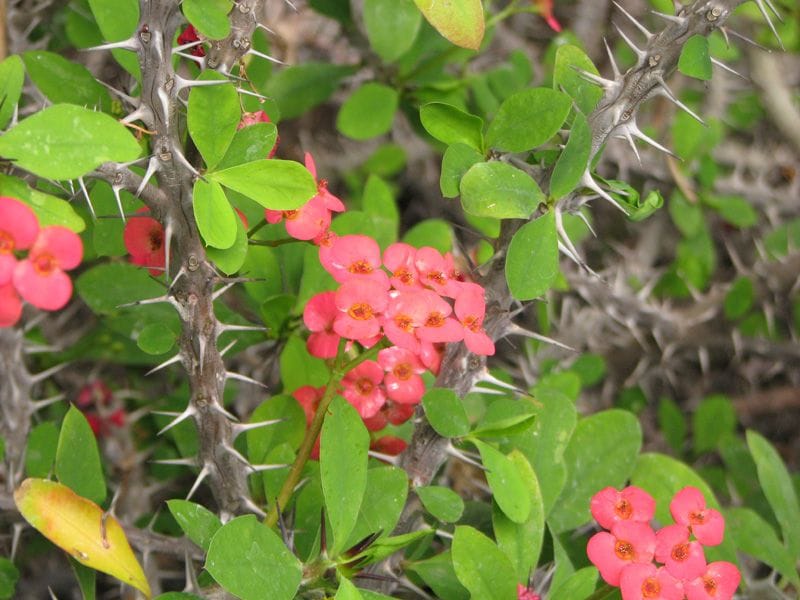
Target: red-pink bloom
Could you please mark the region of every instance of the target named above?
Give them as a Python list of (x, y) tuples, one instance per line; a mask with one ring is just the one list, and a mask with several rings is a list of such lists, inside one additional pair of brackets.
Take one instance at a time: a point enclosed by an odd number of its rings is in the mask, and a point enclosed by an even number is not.
[(416, 248), (408, 244), (398, 242), (389, 245), (383, 253), (383, 264), (392, 274), (390, 280), (394, 288), (398, 290), (420, 289), (421, 285), (419, 281), (419, 276), (415, 264)]
[(480, 285), (473, 283), (462, 283), (460, 291), (455, 299), (454, 312), (464, 328), (464, 341), (468, 349), (475, 354), (491, 356), (495, 351), (495, 345), (483, 329), (483, 323), (486, 307), (484, 290)]
[(419, 302), (416, 298), (417, 292), (406, 291), (402, 292), (392, 291), (390, 295), (389, 303), (385, 312), (383, 323), (383, 329), (387, 338), (395, 345), (417, 353), (420, 347), (420, 343), (415, 334), (418, 323), (415, 317), (415, 305)]
[(612, 487), (607, 487), (595, 494), (591, 500), (590, 509), (593, 517), (604, 529), (610, 529), (614, 523), (625, 520), (647, 523), (653, 518), (655, 511), (655, 501), (646, 491), (634, 486), (629, 486), (620, 491)]
[(379, 334), (381, 325), (379, 317), (386, 308), (389, 300), (387, 290), (379, 283), (368, 279), (366, 280), (351, 280), (342, 284), (335, 294), (335, 304), (340, 312), (333, 324), (334, 330), (337, 334), (348, 339), (358, 340), (371, 338)]
[(387, 374), (383, 377), (387, 396), (395, 402), (406, 404), (415, 404), (420, 401), (425, 391), (425, 386), (420, 374), (426, 370), (415, 354), (404, 348), (395, 346), (381, 350), (378, 354), (378, 362)]
[(21, 316), (22, 312), (22, 303), (14, 287), (13, 283), (10, 282), (4, 285), (0, 285), (0, 327), (7, 327), (15, 325)]
[(689, 541), (689, 530), (685, 525), (675, 524), (664, 527), (657, 532), (656, 537), (657, 541), (655, 555), (657, 561), (663, 563), (670, 574), (679, 579), (686, 580), (693, 579), (701, 575), (706, 569), (706, 561), (701, 543), (694, 541)]
[(316, 196), (297, 209), (281, 211), (265, 209), (265, 218), (269, 224), (275, 224), (285, 219), (286, 231), (292, 238), (300, 240), (312, 240), (316, 238), (329, 228), (331, 219), (330, 211), (324, 205), (320, 196)]
[(81, 387), (76, 400), (77, 406), (83, 409), (93, 406), (107, 406), (112, 399), (113, 394), (111, 389), (101, 380), (95, 380)]
[(335, 240), (325, 261), (321, 253), (320, 258), (323, 265), (333, 277), (337, 281), (341, 283), (354, 279), (372, 280), (381, 284), (386, 290), (390, 287), (387, 274), (381, 269), (381, 254), (377, 241), (365, 235), (344, 235)]
[(320, 358), (333, 358), (337, 355), (340, 336), (333, 329), (334, 320), (340, 314), (335, 302), (336, 292), (328, 291), (313, 296), (307, 303), (304, 309), (303, 316), (304, 323), (311, 333), (307, 341), (307, 348), (310, 355)]
[(688, 600), (730, 600), (738, 587), (741, 576), (736, 566), (728, 562), (720, 561), (710, 563), (703, 574), (692, 581), (684, 582), (684, 590)]
[[(180, 46), (200, 40), (196, 30), (192, 25), (188, 25), (179, 36), (177, 41)], [(195, 56), (201, 57), (205, 57), (205, 49), (202, 44), (200, 44), (191, 48), (190, 53)]]
[(17, 261), (14, 255), (15, 251), (27, 249), (34, 243), (39, 232), (39, 224), (36, 216), (29, 206), (16, 199), (0, 195), (0, 287), (11, 281)]
[(416, 335), (420, 340), (434, 343), (439, 342), (454, 342), (462, 340), (464, 336), (464, 330), (458, 322), (449, 316), (452, 311), (452, 306), (438, 294), (430, 290), (423, 290), (412, 294), (416, 301), (412, 306), (412, 315), (416, 329)]
[(342, 394), (345, 399), (356, 408), (362, 418), (368, 418), (375, 415), (385, 403), (386, 399), (380, 386), (384, 375), (383, 370), (376, 361), (366, 360), (347, 373), (342, 380), (343, 389)]
[[(151, 275), (157, 275), (162, 274), (165, 266), (165, 236), (163, 226), (156, 220), (148, 216), (137, 216), (127, 220), (123, 234), (123, 240), (126, 248), (131, 256), (131, 263), (139, 266), (148, 267)], [(137, 213), (149, 214), (149, 209), (145, 208), (138, 209)]]
[(439, 343), (421, 342), (418, 355), (423, 365), (434, 375), (438, 376), (445, 348), (445, 344)]
[(311, 174), (317, 182), (317, 193), (316, 198), (320, 198), (324, 207), (333, 212), (341, 212), (345, 210), (345, 206), (340, 199), (332, 194), (328, 189), (328, 183), (326, 179), (317, 180), (317, 172), (314, 160), (310, 153), (306, 152), (304, 158), (305, 167)]
[(630, 521), (621, 521), (614, 524), (610, 532), (600, 532), (591, 537), (587, 545), (587, 554), (590, 560), (598, 569), (602, 577), (609, 585), (619, 586), (622, 569), (627, 565), (634, 563), (650, 563), (654, 555), (656, 543), (656, 535), (648, 524)]
[(380, 453), (392, 456), (397, 456), (405, 450), (407, 446), (407, 442), (401, 438), (386, 435), (372, 441), (369, 448)]
[(562, 28), (560, 24), (556, 19), (553, 13), (553, 0), (535, 0), (541, 15), (550, 28), (556, 32), (560, 32)]
[(658, 568), (652, 564), (644, 564), (634, 563), (624, 567), (621, 573), (620, 584), (622, 600), (683, 600), (684, 596), (681, 582), (668, 573), (665, 568)]
[(416, 405), (412, 404), (403, 404), (387, 400), (378, 412), (371, 417), (363, 419), (364, 423), (368, 430), (373, 431), (379, 431), (383, 429), (390, 423), (398, 426), (403, 424), (409, 420), (414, 414)]
[(431, 288), (441, 295), (455, 298), (460, 290), (462, 283), (453, 277), (455, 270), (452, 255), (448, 254), (444, 256), (432, 247), (424, 247), (417, 250), (414, 263), (419, 274), (419, 280), (423, 285)]
[(540, 600), (540, 596), (532, 590), (521, 584), (518, 584), (517, 589), (517, 600)]
[(72, 293), (72, 281), (65, 272), (80, 265), (83, 253), (83, 247), (80, 237), (72, 231), (62, 226), (49, 226), (40, 230), (27, 258), (14, 266), (13, 283), (22, 299), (43, 310), (58, 310), (67, 303)]
[(724, 535), (724, 519), (718, 511), (707, 507), (705, 499), (701, 491), (693, 487), (683, 487), (673, 498), (670, 504), (670, 511), (676, 523), (689, 527), (692, 533), (701, 544), (708, 546), (718, 545), (722, 542)]
[[(310, 426), (324, 393), (325, 387), (302, 386), (293, 392), (292, 396), (296, 399), (302, 408), (305, 414), (307, 428)], [(310, 457), (315, 460), (319, 460), (320, 443), (320, 439), (318, 435), (312, 450)]]

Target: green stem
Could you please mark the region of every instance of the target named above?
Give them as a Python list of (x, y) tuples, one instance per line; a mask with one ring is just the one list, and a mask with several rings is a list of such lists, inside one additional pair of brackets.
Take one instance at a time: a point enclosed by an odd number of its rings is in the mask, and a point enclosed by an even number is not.
[(282, 239), (270, 240), (255, 240), (251, 239), (247, 241), (249, 245), (259, 246), (276, 247), (283, 245), (294, 243), (300, 243), (304, 241), (293, 238), (280, 238)]
[(265, 219), (261, 219), (258, 223), (251, 228), (247, 233), (247, 237), (249, 238), (251, 237), (268, 223), (266, 221)]
[(310, 456), (315, 443), (321, 431), (325, 417), (338, 389), (338, 385), (344, 375), (361, 363), (376, 356), (378, 351), (386, 346), (384, 342), (379, 343), (342, 365), (344, 350), (347, 340), (342, 338), (332, 372), (316, 411), (287, 477), (274, 503), (265, 518), (264, 523), (271, 528), (278, 522), (278, 510), (284, 508), (288, 503), (300, 479), (304, 468)]

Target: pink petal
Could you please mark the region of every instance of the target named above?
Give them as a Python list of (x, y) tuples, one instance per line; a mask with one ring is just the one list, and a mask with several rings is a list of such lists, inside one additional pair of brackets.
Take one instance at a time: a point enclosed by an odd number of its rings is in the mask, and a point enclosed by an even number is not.
[(647, 523), (653, 518), (655, 509), (655, 501), (648, 493), (635, 486), (630, 486), (621, 491), (609, 487), (605, 488), (593, 496), (590, 506), (591, 514), (603, 528), (610, 529), (617, 521), (628, 520)]
[(325, 359), (337, 357), (339, 343), (341, 338), (337, 333), (321, 331), (310, 334), (306, 344), (308, 352), (313, 356)]
[(283, 215), (284, 217), (283, 211), (277, 210), (265, 209), (265, 220), (270, 224), (275, 224), (280, 223), (283, 219)]
[(657, 541), (655, 554), (656, 560), (663, 563), (670, 574), (679, 579), (693, 579), (701, 575), (706, 569), (706, 561), (701, 545), (695, 541), (689, 542), (689, 531), (685, 526), (678, 524), (662, 527), (656, 535)]
[(66, 305), (72, 293), (72, 283), (68, 275), (59, 269), (55, 270), (44, 276), (37, 273), (30, 258), (20, 262), (15, 269), (13, 279), (14, 285), (22, 298), (31, 304), (43, 310), (57, 310)]
[(339, 336), (352, 340), (356, 340), (366, 338), (370, 338), (379, 334), (380, 330), (380, 323), (377, 318), (373, 317), (369, 319), (355, 319), (346, 314), (340, 314), (334, 322), (333, 326), (334, 330)]
[(297, 211), (290, 211), (284, 214), (287, 233), (292, 237), (299, 240), (312, 240), (328, 229), (330, 225), (331, 219), (330, 213), (316, 197), (310, 200)]
[(304, 309), (303, 316), (304, 323), (309, 330), (313, 332), (323, 331), (331, 327), (334, 319), (339, 313), (335, 301), (336, 292), (332, 291), (327, 291), (315, 295), (308, 301)]
[(415, 374), (407, 378), (401, 378), (393, 372), (390, 372), (385, 375), (384, 382), (387, 394), (390, 399), (401, 404), (418, 404), (425, 392), (425, 385), (422, 379), (419, 375)]
[(706, 501), (701, 491), (694, 487), (687, 486), (676, 493), (670, 503), (670, 511), (673, 518), (677, 523), (688, 526), (691, 524), (690, 513), (694, 511), (701, 511), (706, 508)]
[(464, 341), (468, 349), (474, 354), (486, 356), (492, 356), (495, 352), (495, 344), (487, 334), (482, 330), (475, 332), (465, 329), (464, 332)]
[(390, 372), (400, 365), (407, 365), (411, 373), (422, 373), (426, 370), (415, 353), (400, 347), (395, 346), (383, 349), (378, 354), (378, 362), (385, 372)]
[(388, 306), (389, 300), (388, 292), (380, 283), (367, 279), (353, 279), (343, 283), (335, 293), (335, 303), (339, 311), (347, 311), (355, 304), (364, 304), (368, 305), (376, 316), (384, 312)]
[(633, 563), (625, 566), (621, 571), (620, 586), (623, 600), (683, 600), (683, 590), (680, 582), (663, 569), (656, 568), (653, 564), (645, 564)]
[(736, 566), (728, 562), (720, 561), (709, 564), (703, 575), (689, 582), (684, 582), (684, 590), (688, 600), (730, 600), (738, 588), (741, 576)]
[(17, 261), (12, 254), (0, 254), (0, 286), (4, 286), (11, 281), (15, 267), (16, 267)]
[(466, 316), (471, 316), (476, 319), (482, 321), (485, 314), (486, 303), (485, 302), (485, 292), (482, 286), (474, 283), (462, 283), (459, 294), (455, 299), (454, 311), (459, 320), (464, 321)]
[(692, 532), (699, 542), (705, 546), (714, 546), (720, 544), (724, 537), (725, 524), (723, 516), (719, 512), (714, 509), (709, 508), (699, 514), (694, 514), (691, 518), (692, 522), (691, 527)]
[(304, 158), (304, 163), (307, 170), (311, 173), (312, 177), (316, 180), (317, 176), (317, 172), (315, 162), (311, 153), (305, 151)]
[(8, 283), (4, 285), (0, 285), (0, 327), (7, 327), (15, 325), (18, 321), (22, 312), (22, 303), (12, 283)]
[(433, 326), (426, 325), (417, 329), (417, 337), (422, 341), (435, 343), (440, 342), (456, 342), (464, 339), (464, 328), (453, 318), (447, 317)]
[(420, 343), (419, 355), (421, 362), (429, 371), (435, 375), (438, 375), (441, 365), (444, 349), (444, 344), (434, 344), (426, 342)]
[(80, 264), (83, 254), (82, 242), (79, 236), (71, 230), (61, 226), (49, 226), (40, 230), (35, 242), (30, 251), (29, 259), (35, 260), (38, 255), (48, 254), (56, 259), (59, 267), (66, 271), (73, 269)]
[(587, 554), (589, 559), (598, 569), (602, 578), (610, 585), (615, 586), (619, 586), (621, 571), (625, 565), (630, 564), (629, 561), (623, 560), (618, 557), (615, 552), (616, 538), (611, 533), (605, 532), (599, 532), (592, 536), (587, 543)]
[(0, 195), (0, 252), (4, 251), (6, 240), (10, 240), (12, 247), (8, 248), (8, 252), (29, 248), (34, 242), (39, 231), (39, 224), (36, 215), (28, 205), (14, 198)]

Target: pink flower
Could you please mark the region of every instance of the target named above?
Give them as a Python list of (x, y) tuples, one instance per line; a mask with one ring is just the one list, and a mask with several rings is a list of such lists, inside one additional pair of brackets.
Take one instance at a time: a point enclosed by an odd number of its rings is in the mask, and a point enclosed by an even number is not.
[(438, 376), (446, 344), (440, 343), (420, 342), (419, 357), (423, 365), (434, 375)]
[(321, 253), (320, 258), (323, 265), (338, 283), (343, 283), (352, 279), (368, 279), (379, 283), (386, 289), (390, 288), (388, 277), (381, 267), (381, 259), (380, 248), (375, 240), (365, 235), (346, 235), (336, 239), (324, 261)]
[(684, 583), (684, 590), (688, 600), (730, 600), (738, 587), (741, 576), (736, 566), (728, 562), (721, 561), (710, 563), (704, 573), (699, 577), (691, 581)]
[(27, 258), (16, 265), (13, 274), (13, 281), (19, 295), (26, 301), (42, 310), (58, 310), (67, 303), (72, 293), (72, 281), (65, 272), (78, 266), (82, 260), (83, 249), (80, 237), (69, 229), (59, 226), (49, 226), (40, 230)]
[[(307, 428), (310, 426), (324, 393), (325, 387), (302, 386), (292, 392), (292, 396), (296, 399), (302, 408), (305, 414)], [(318, 436), (312, 449), (311, 458), (315, 460), (319, 460), (320, 440)]]
[(340, 312), (333, 324), (334, 330), (337, 334), (348, 339), (357, 340), (372, 338), (380, 333), (381, 322), (378, 317), (386, 309), (388, 302), (387, 290), (380, 283), (367, 279), (365, 280), (352, 280), (344, 283), (335, 294), (335, 305)]
[(485, 295), (484, 290), (480, 285), (473, 283), (462, 283), (460, 292), (455, 300), (454, 312), (464, 328), (464, 341), (468, 349), (475, 354), (491, 356), (495, 351), (495, 345), (483, 329), (483, 323), (485, 312)]
[(622, 600), (683, 600), (684, 596), (681, 582), (668, 573), (664, 568), (658, 568), (652, 564), (640, 564), (636, 563), (625, 566), (621, 573), (620, 584)]
[(383, 253), (383, 262), (385, 267), (392, 273), (390, 281), (394, 288), (398, 290), (420, 289), (421, 285), (415, 264), (416, 248), (408, 244), (398, 242), (389, 245)]
[(532, 590), (521, 584), (518, 584), (517, 589), (517, 600), (540, 600), (540, 596)]
[(630, 486), (620, 491), (612, 487), (607, 487), (595, 494), (592, 498), (590, 506), (591, 513), (595, 520), (605, 529), (610, 529), (614, 523), (627, 520), (647, 523), (653, 518), (655, 511), (655, 501), (646, 491), (634, 486)]
[(420, 401), (425, 391), (425, 386), (420, 374), (426, 370), (415, 354), (404, 348), (395, 346), (381, 350), (378, 354), (378, 362), (386, 373), (384, 380), (387, 396), (393, 401), (403, 404), (415, 404)]
[(655, 555), (657, 561), (663, 563), (670, 574), (679, 579), (685, 580), (694, 579), (706, 571), (706, 561), (701, 543), (694, 541), (689, 542), (689, 529), (681, 524), (675, 524), (664, 527), (657, 532), (656, 537), (657, 541)]
[(101, 380), (95, 380), (81, 387), (76, 400), (76, 405), (82, 409), (90, 407), (94, 405), (99, 406), (104, 406), (109, 404), (112, 399), (112, 390)]
[(0, 285), (0, 327), (7, 327), (15, 325), (21, 316), (22, 312), (22, 303), (15, 289), (13, 284), (10, 282), (4, 285)]
[(333, 327), (334, 320), (339, 314), (335, 301), (336, 292), (328, 291), (313, 296), (307, 303), (304, 309), (303, 316), (304, 323), (311, 333), (307, 341), (307, 348), (310, 355), (320, 358), (333, 358), (337, 355), (340, 336), (334, 332)]
[(707, 507), (703, 494), (696, 487), (685, 487), (674, 496), (670, 504), (670, 511), (676, 523), (692, 528), (691, 532), (700, 543), (707, 546), (712, 546), (720, 544), (724, 536), (724, 519), (718, 511)]
[(342, 395), (358, 411), (362, 418), (368, 418), (376, 415), (386, 401), (384, 394), (380, 386), (384, 375), (383, 370), (376, 361), (366, 360), (346, 374), (342, 380), (343, 390)]
[(464, 336), (464, 331), (457, 321), (449, 316), (453, 308), (438, 294), (429, 290), (422, 291), (413, 293), (417, 300), (414, 306), (414, 322), (417, 327), (416, 334), (421, 341), (434, 342), (454, 342), (462, 340)]
[(371, 442), (370, 449), (391, 456), (396, 456), (403, 452), (407, 446), (407, 442), (401, 438), (386, 435), (388, 436), (383, 436)]
[(10, 282), (17, 263), (14, 252), (30, 248), (39, 233), (39, 224), (36, 216), (30, 207), (18, 200), (4, 196), (0, 196), (0, 287)]
[(383, 329), (386, 336), (393, 344), (416, 353), (420, 347), (420, 343), (415, 334), (418, 323), (415, 317), (416, 312), (415, 305), (419, 302), (417, 298), (417, 292), (395, 292), (390, 292), (390, 299), (384, 316)]
[(555, 17), (553, 13), (553, 0), (535, 0), (541, 15), (545, 20), (545, 21), (552, 30), (559, 33), (562, 29), (560, 24)]
[(613, 525), (610, 533), (605, 531), (597, 533), (591, 537), (587, 545), (587, 554), (590, 560), (598, 569), (602, 577), (609, 585), (619, 586), (621, 573), (626, 565), (636, 563), (650, 563), (654, 555), (656, 543), (656, 535), (650, 526), (644, 523), (629, 521), (620, 521)]
[(368, 430), (373, 431), (379, 431), (383, 429), (390, 423), (398, 426), (403, 424), (409, 420), (414, 414), (416, 405), (412, 404), (403, 404), (388, 400), (386, 402), (376, 414), (371, 417), (363, 419), (364, 423)]
[(315, 196), (298, 209), (294, 210), (280, 211), (265, 209), (265, 219), (272, 224), (278, 223), (285, 218), (286, 231), (292, 238), (300, 240), (312, 240), (320, 235), (329, 228), (331, 220), (330, 211), (324, 206), (323, 201), (319, 196)]
[(305, 167), (317, 181), (317, 194), (316, 198), (320, 198), (324, 207), (333, 212), (341, 212), (345, 210), (345, 206), (340, 199), (332, 194), (328, 189), (328, 183), (326, 179), (317, 180), (317, 172), (314, 160), (310, 153), (306, 152), (304, 158)]
[(415, 257), (415, 265), (419, 274), (420, 281), (423, 285), (431, 288), (441, 295), (455, 298), (460, 290), (461, 282), (454, 278), (455, 272), (452, 255), (443, 256), (435, 249), (431, 247), (424, 247), (417, 250)]
[[(123, 238), (125, 246), (131, 256), (131, 264), (148, 267), (151, 275), (159, 275), (163, 272), (165, 265), (165, 236), (163, 226), (156, 220), (148, 216), (139, 216), (127, 220), (123, 234)], [(148, 214), (150, 209), (142, 208), (136, 212)]]

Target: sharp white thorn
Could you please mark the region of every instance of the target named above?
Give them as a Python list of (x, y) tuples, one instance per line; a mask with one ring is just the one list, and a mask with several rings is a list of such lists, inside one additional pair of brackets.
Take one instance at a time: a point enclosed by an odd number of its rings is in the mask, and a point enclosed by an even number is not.
[(259, 507), (249, 498), (245, 498), (243, 501), (243, 505), (249, 510), (257, 515), (262, 518), (266, 516), (266, 513)]
[(382, 461), (394, 466), (399, 466), (399, 457), (386, 454), (371, 450), (368, 451), (368, 456)]
[(144, 122), (151, 114), (151, 113), (148, 107), (144, 105), (141, 105), (120, 120), (123, 123), (129, 124), (135, 121), (139, 120)]
[(198, 40), (191, 42), (172, 48), (172, 53), (178, 53), (195, 47), (203, 44), (203, 40)]
[(235, 346), (237, 342), (237, 340), (233, 340), (220, 351), (220, 356), (222, 357), (223, 356)]
[(91, 214), (93, 219), (96, 220), (96, 214), (90, 197), (85, 184), (83, 177), (78, 178), (79, 185), (88, 205)]
[(710, 60), (713, 64), (722, 69), (746, 81), (750, 80), (745, 76), (729, 66), (722, 62), (712, 57)]
[(149, 159), (147, 169), (137, 189), (135, 194), (138, 198), (153, 175), (157, 172), (159, 168), (158, 159), (154, 156)]
[[(764, 0), (754, 0), (758, 8), (780, 46), (785, 52), (785, 48), (778, 32), (774, 25), (764, 4)], [(774, 7), (771, 8), (774, 10)]]
[(10, 557), (11, 561), (13, 562), (15, 558), (21, 536), (22, 531), (28, 526), (26, 522), (18, 522), (13, 524), (12, 529), (13, 530)]
[(211, 410), (220, 414), (226, 418), (231, 422), (238, 423), (239, 419), (233, 414), (226, 410), (223, 406), (216, 402), (213, 402), (208, 405)]
[(139, 100), (117, 89), (105, 82), (99, 79), (94, 79), (99, 83), (111, 92), (125, 101), (134, 106), (136, 106), (140, 104)]
[(168, 359), (145, 373), (145, 376), (148, 376), (166, 367), (181, 361), (181, 354), (179, 353), (172, 357), (173, 358)]
[(595, 192), (599, 196), (612, 204), (627, 216), (629, 216), (627, 212), (613, 197), (600, 187), (598, 183), (593, 178), (587, 168), (581, 180), (581, 184)]
[(678, 156), (666, 147), (657, 142), (642, 132), (635, 123), (631, 122), (626, 125), (625, 129), (636, 138), (644, 142), (658, 150), (669, 155), (676, 159), (681, 160)]
[(36, 412), (51, 405), (61, 401), (65, 399), (65, 394), (58, 394), (48, 398), (37, 401), (32, 402), (32, 412)]
[(173, 234), (173, 222), (169, 216), (165, 220), (164, 234), (165, 268), (166, 278), (169, 282), (170, 274), (171, 250), (171, 246)]
[(106, 50), (121, 49), (133, 51), (137, 51), (139, 47), (136, 38), (128, 38), (128, 39), (115, 42), (111, 42), (92, 47), (81, 49), (81, 51), (95, 51)]
[(280, 423), (285, 421), (285, 419), (274, 419), (259, 422), (249, 423), (236, 423), (231, 426), (232, 431), (232, 435), (234, 438), (245, 432)]
[(126, 222), (126, 216), (122, 204), (120, 193), (121, 187), (114, 185), (112, 187), (112, 191), (115, 197), (116, 202), (120, 216), (125, 224)]
[(732, 29), (728, 28), (721, 28), (724, 32), (766, 52), (771, 53), (770, 49), (766, 47), (752, 39)]
[(653, 10), (649, 11), (655, 15), (670, 22), (675, 23), (679, 25), (684, 25), (687, 21), (686, 17), (676, 16), (678, 15), (672, 15)]
[(198, 467), (198, 461), (196, 457), (184, 457), (186, 458), (172, 459), (167, 459), (151, 460), (150, 463), (155, 464), (173, 466), (177, 466)]
[(216, 300), (222, 295), (235, 285), (235, 282), (227, 284), (212, 294), (212, 301)]
[(195, 493), (199, 486), (210, 473), (210, 471), (206, 465), (204, 465), (198, 475), (192, 487), (186, 496), (186, 500), (189, 500)]
[(236, 372), (226, 371), (226, 378), (252, 384), (263, 388), (268, 390), (268, 386), (265, 384), (252, 378)]
[(267, 32), (274, 35), (275, 33), (274, 31), (265, 25), (262, 24), (257, 22), (255, 27), (262, 29)]
[(186, 88), (226, 85), (231, 84), (227, 79), (217, 80), (214, 79), (210, 80), (193, 80), (184, 78), (178, 75), (175, 75), (175, 84), (176, 92)]
[(621, 77), (621, 73), (618, 66), (615, 58), (612, 52), (607, 40), (604, 36), (603, 40), (604, 44), (615, 79), (615, 80), (619, 80)]
[(159, 86), (157, 90), (157, 96), (161, 104), (162, 113), (162, 117), (164, 121), (165, 128), (169, 127), (170, 106), (169, 105), (169, 96), (163, 86)]
[(205, 62), (203, 57), (196, 56), (191, 54), (187, 54), (182, 52), (173, 52), (174, 55), (179, 56), (186, 59), (197, 63), (201, 65)]
[(159, 437), (177, 425), (196, 414), (196, 410), (193, 405), (189, 404), (184, 411), (180, 413), (168, 424), (160, 430), (157, 434)]
[(204, 336), (200, 336), (198, 339), (198, 372), (202, 373), (204, 368), (204, 364), (206, 345), (206, 340)]
[(642, 164), (641, 156), (630, 132), (628, 128), (624, 127), (619, 127), (618, 130), (621, 138), (626, 140), (631, 148), (637, 159), (640, 165)]
[(677, 98), (663, 79), (659, 79), (659, 85), (657, 89), (659, 93), (665, 96), (679, 108), (687, 113), (704, 126), (708, 124), (698, 115)]
[(230, 324), (217, 323), (217, 335), (221, 334), (225, 332), (238, 331), (250, 331), (267, 332), (268, 330), (266, 327), (260, 326), (240, 325)]
[(622, 30), (615, 22), (614, 25), (615, 28), (623, 40), (631, 49), (637, 57), (639, 64), (643, 63), (647, 55), (645, 51), (637, 47), (633, 42)]
[(260, 464), (254, 465), (250, 464), (245, 461), (245, 463), (249, 469), (253, 472), (263, 472), (267, 471), (276, 470), (289, 467), (289, 464)]
[(285, 65), (286, 63), (280, 60), (258, 51), (252, 48), (250, 48), (246, 53), (246, 54), (258, 57), (277, 64)]
[[(247, 467), (252, 468), (248, 460), (237, 450), (232, 446), (223, 444), (221, 447), (228, 453), (230, 454), (237, 460)], [(289, 465), (280, 465), (280, 467), (274, 467), (279, 468)]]
[(262, 100), (266, 100), (269, 99), (268, 97), (258, 93), (239, 87), (236, 88), (236, 89), (238, 93), (248, 95), (255, 97), (256, 97)]
[(46, 379), (65, 368), (70, 364), (68, 363), (61, 363), (31, 376), (31, 382), (35, 384), (40, 382)]
[(190, 163), (181, 150), (176, 147), (173, 150), (173, 156), (177, 157), (179, 163), (180, 163), (192, 173), (195, 177), (202, 178), (202, 177), (198, 170), (194, 167)]
[(461, 460), (483, 471), (487, 470), (485, 466), (479, 462), (472, 459), (463, 452), (455, 448), (452, 444), (448, 444), (445, 451), (448, 455)]
[(173, 304), (173, 299), (169, 296), (165, 295), (159, 297), (135, 301), (136, 302), (127, 303), (119, 305), (115, 308), (124, 308), (136, 306), (153, 304), (164, 303), (168, 303)]
[(654, 35), (640, 22), (617, 2), (614, 0), (613, 3), (634, 25), (648, 40)]
[(606, 90), (614, 88), (618, 86), (618, 82), (604, 78), (595, 74), (573, 66), (575, 70), (581, 77), (589, 82), (599, 86)]
[(507, 334), (519, 335), (532, 338), (545, 343), (553, 345), (572, 352), (577, 352), (576, 349), (559, 341), (554, 339), (523, 328), (512, 322), (507, 329)]

